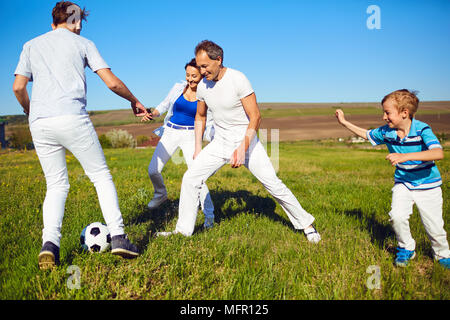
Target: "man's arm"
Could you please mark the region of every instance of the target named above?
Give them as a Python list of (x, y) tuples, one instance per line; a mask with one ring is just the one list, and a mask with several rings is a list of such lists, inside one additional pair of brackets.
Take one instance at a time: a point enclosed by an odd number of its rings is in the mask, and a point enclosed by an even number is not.
[(204, 101), (198, 101), (197, 104), (197, 110), (195, 118), (195, 151), (193, 157), (195, 159), (202, 149), (203, 134), (205, 129), (206, 123), (207, 111), (208, 107)]
[(341, 109), (337, 109), (335, 113), (335, 115), (339, 123), (346, 128), (352, 132), (360, 137), (365, 139), (368, 140), (367, 135), (367, 129), (362, 128), (355, 125), (351, 123), (345, 119), (344, 113)]
[(96, 71), (97, 75), (101, 78), (108, 88), (116, 94), (125, 99), (130, 101), (135, 116), (147, 116), (148, 119), (148, 113), (146, 109), (119, 78), (113, 74), (110, 69), (104, 68), (105, 69), (100, 69)]
[(22, 75), (17, 74), (14, 81), (13, 86), (13, 91), (18, 101), (21, 105), (25, 114), (29, 116), (30, 108), (30, 102), (28, 93), (26, 88), (29, 81), (29, 78), (26, 77)]
[(233, 168), (237, 168), (244, 164), (245, 160), (245, 154), (249, 147), (250, 143), (256, 135), (260, 125), (261, 121), (261, 117), (259, 109), (257, 102), (255, 92), (245, 97), (240, 100), (249, 119), (249, 123), (246, 132), (245, 136), (241, 144), (234, 152), (231, 159), (231, 165)]

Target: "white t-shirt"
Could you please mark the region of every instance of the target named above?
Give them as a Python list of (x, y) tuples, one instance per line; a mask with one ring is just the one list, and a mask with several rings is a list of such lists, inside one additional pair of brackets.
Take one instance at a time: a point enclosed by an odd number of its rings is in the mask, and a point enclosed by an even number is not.
[(209, 110), (211, 110), (214, 123), (215, 133), (215, 139), (217, 138), (235, 143), (242, 141), (249, 123), (249, 120), (241, 102), (241, 99), (246, 97), (254, 92), (250, 82), (242, 72), (229, 68), (227, 68), (223, 77), (218, 81), (209, 81), (204, 78), (199, 84), (197, 90), (197, 100), (205, 102)]
[(64, 28), (59, 28), (46, 33), (27, 42), (24, 46), (15, 73), (29, 78), (33, 83), (32, 94), (30, 104), (29, 124), (39, 118), (45, 118), (71, 114), (86, 114), (86, 87), (85, 66), (91, 68), (94, 72), (100, 69), (109, 67), (101, 56), (93, 42)]

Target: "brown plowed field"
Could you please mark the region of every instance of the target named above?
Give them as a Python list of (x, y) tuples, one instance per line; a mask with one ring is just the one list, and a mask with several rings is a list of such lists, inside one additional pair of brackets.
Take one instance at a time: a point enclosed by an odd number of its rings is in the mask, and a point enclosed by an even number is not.
[[(304, 117), (277, 118), (269, 119), (262, 119), (261, 128), (272, 129), (279, 129), (279, 135), (280, 141), (311, 140), (331, 138), (348, 137), (352, 135), (348, 130), (339, 125), (334, 116), (308, 116)], [(450, 114), (442, 115), (417, 115), (416, 119), (428, 123), (432, 126), (434, 133), (450, 133)], [(350, 121), (357, 125), (367, 129), (371, 128), (375, 128), (385, 124), (380, 116), (368, 115), (355, 115), (345, 117)]]
[[(263, 117), (260, 129), (268, 129), (268, 139), (271, 140), (270, 129), (279, 129), (279, 141), (314, 140), (332, 138), (343, 138), (350, 137), (351, 133), (338, 124), (334, 116), (334, 109), (339, 106), (345, 110), (347, 119), (364, 128), (375, 128), (384, 124), (379, 103), (259, 103), (260, 109), (270, 111), (271, 117)], [(162, 117), (157, 122), (143, 123), (133, 116), (131, 109), (127, 110), (114, 110), (106, 112), (93, 112), (91, 118), (99, 136), (113, 129), (121, 129), (126, 130), (136, 138), (141, 135), (151, 138), (145, 145), (156, 145), (158, 137), (151, 132), (161, 125)], [(416, 118), (429, 124), (436, 134), (450, 134), (450, 101), (437, 101), (435, 102), (421, 102)], [(366, 108), (368, 114), (352, 114), (352, 108)], [(293, 116), (278, 117), (277, 113), (284, 114), (291, 109), (297, 109), (298, 113), (292, 112)], [(12, 126), (6, 125), (6, 137), (10, 134)], [(115, 125), (104, 126), (106, 123), (119, 123)], [(306, 115), (297, 116), (300, 112)], [(312, 113), (322, 115), (307, 115)], [(121, 121), (130, 124), (120, 124)], [(329, 111), (324, 109), (328, 107)]]
[[(272, 108), (272, 110), (280, 109), (303, 108), (330, 108), (330, 115), (306, 116), (275, 118), (263, 118), (260, 128), (268, 130), (268, 137), (270, 141), (270, 129), (278, 129), (280, 141), (311, 140), (342, 137), (343, 138), (351, 136), (351, 133), (338, 124), (331, 108), (338, 106), (344, 108), (376, 106), (376, 103), (346, 103), (338, 104), (326, 103), (308, 104), (304, 103), (300, 104), (288, 103), (261, 103), (259, 105), (261, 110)], [(420, 108), (416, 118), (429, 124), (435, 133), (443, 133), (450, 134), (450, 102), (421, 102)], [(136, 123), (117, 126), (97, 126), (96, 129), (99, 135), (115, 128), (125, 129), (135, 137), (141, 135), (145, 135), (151, 138), (157, 137), (151, 132), (162, 124), (160, 123)], [(379, 115), (346, 115), (347, 119), (364, 128), (375, 128), (384, 124), (382, 117), (381, 108)], [(436, 114), (420, 114), (421, 110), (436, 112)], [(131, 114), (131, 110), (126, 112)]]

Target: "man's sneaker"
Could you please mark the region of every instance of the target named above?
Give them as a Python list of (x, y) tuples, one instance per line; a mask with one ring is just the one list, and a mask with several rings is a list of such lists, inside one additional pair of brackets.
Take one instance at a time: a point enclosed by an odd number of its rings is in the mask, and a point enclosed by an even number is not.
[(399, 247), (397, 247), (397, 253), (395, 261), (395, 265), (401, 267), (405, 267), (407, 266), (409, 261), (415, 257), (415, 251), (407, 250), (403, 248)]
[(440, 265), (444, 266), (445, 268), (450, 269), (450, 258), (442, 258), (444, 259), (439, 259), (438, 261)]
[(170, 231), (168, 232), (158, 232), (156, 233), (156, 237), (167, 237), (172, 235), (180, 233), (177, 231)]
[(214, 225), (214, 217), (205, 217), (205, 220), (203, 226), (205, 229), (209, 229), (213, 227)]
[(312, 243), (316, 243), (320, 242), (321, 238), (320, 234), (317, 231), (313, 225), (311, 225), (311, 226), (303, 230), (306, 236), (308, 241)]
[(51, 269), (60, 264), (59, 247), (51, 242), (50, 241), (46, 241), (43, 246), (38, 257), (38, 264), (40, 269), (43, 270)]
[(130, 258), (135, 258), (139, 255), (138, 250), (136, 246), (130, 242), (125, 234), (121, 235), (113, 236), (111, 240), (111, 249), (112, 247), (111, 253), (122, 257), (132, 259)]
[(147, 207), (152, 210), (157, 208), (168, 199), (167, 195), (163, 195), (163, 196), (154, 198), (148, 203)]

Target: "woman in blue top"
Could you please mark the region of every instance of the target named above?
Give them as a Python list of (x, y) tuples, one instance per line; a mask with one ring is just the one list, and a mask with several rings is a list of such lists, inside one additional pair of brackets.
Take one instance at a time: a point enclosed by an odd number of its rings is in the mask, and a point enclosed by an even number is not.
[[(198, 83), (203, 80), (194, 58), (190, 62), (185, 65), (186, 77), (186, 81), (175, 84), (165, 99), (152, 112), (152, 117), (158, 117), (165, 112), (167, 113), (163, 126), (155, 130), (155, 133), (161, 137), (148, 168), (149, 176), (151, 180), (155, 191), (153, 199), (149, 202), (148, 207), (153, 210), (158, 207), (167, 200), (167, 191), (161, 173), (164, 166), (179, 147), (181, 149), (188, 168), (193, 160), (193, 156), (195, 149), (195, 140), (194, 125), (197, 106), (196, 92)], [(214, 220), (214, 207), (206, 184), (203, 184), (200, 199), (202, 210), (205, 215), (205, 220), (204, 227), (209, 228), (213, 226)], [(210, 141), (213, 135), (212, 118), (208, 117), (205, 133), (205, 139)]]

